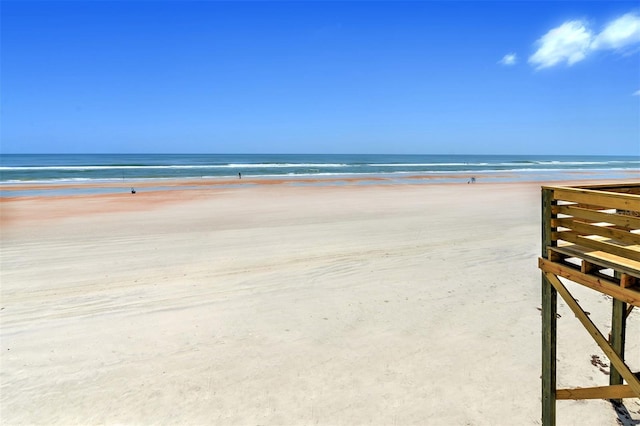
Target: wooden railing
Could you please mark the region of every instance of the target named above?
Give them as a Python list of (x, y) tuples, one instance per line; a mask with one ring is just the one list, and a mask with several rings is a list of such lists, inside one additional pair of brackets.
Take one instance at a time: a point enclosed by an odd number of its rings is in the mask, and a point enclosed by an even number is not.
[[(625, 193), (615, 192), (608, 188), (588, 188), (546, 187), (542, 189), (551, 193), (549, 216), (542, 221), (548, 229), (544, 230), (549, 236), (544, 256), (548, 262), (556, 262), (565, 267), (552, 270), (562, 276), (572, 264), (564, 261), (571, 258), (580, 260), (580, 272), (608, 280), (623, 288), (633, 288), (640, 279), (640, 195), (633, 193), (638, 187), (624, 186)], [(609, 276), (599, 273), (606, 269), (610, 271)], [(591, 287), (592, 279), (583, 284)], [(541, 264), (545, 264), (545, 259), (541, 259)], [(632, 304), (633, 299), (626, 301)]]
[(563, 241), (623, 258), (640, 261), (640, 195), (581, 188), (554, 188), (552, 214), (551, 227), (557, 230), (552, 233), (552, 241)]

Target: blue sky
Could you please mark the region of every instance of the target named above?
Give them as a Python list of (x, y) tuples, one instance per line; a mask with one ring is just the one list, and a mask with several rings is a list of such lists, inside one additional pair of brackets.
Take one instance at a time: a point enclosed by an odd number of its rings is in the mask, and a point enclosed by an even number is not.
[(136, 1), (8, 1), (2, 1), (1, 153), (375, 153), (430, 154), (605, 154), (640, 155), (640, 9), (637, 2), (492, 1), (293, 1)]

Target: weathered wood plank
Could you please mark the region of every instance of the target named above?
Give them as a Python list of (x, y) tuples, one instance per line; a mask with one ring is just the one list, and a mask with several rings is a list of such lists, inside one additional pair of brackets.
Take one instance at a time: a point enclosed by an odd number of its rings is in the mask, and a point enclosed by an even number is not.
[(610, 253), (625, 258), (640, 262), (640, 251), (634, 246), (623, 246), (612, 243), (611, 242), (588, 238), (573, 231), (562, 231), (558, 232), (554, 232), (552, 237), (556, 240), (562, 240), (608, 253)]
[(577, 283), (609, 295), (617, 299), (635, 306), (640, 306), (640, 292), (635, 290), (621, 287), (614, 282), (598, 277), (582, 273), (579, 271), (568, 266), (548, 261), (547, 259), (539, 258), (539, 266), (543, 271), (566, 278)]
[(591, 189), (596, 191), (619, 192), (625, 194), (631, 194), (640, 195), (640, 182), (635, 182), (633, 183), (618, 183), (612, 184), (600, 183), (589, 185), (581, 185), (571, 186), (574, 188)]
[(567, 258), (568, 256), (562, 253), (560, 253), (556, 251), (556, 247), (549, 247), (548, 250), (547, 259), (554, 262), (559, 262)]
[[(553, 247), (548, 250), (556, 252), (568, 257), (575, 257), (586, 260), (590, 262), (598, 265), (604, 268), (610, 268), (616, 270), (634, 277), (640, 278), (640, 262), (635, 261), (608, 253), (597, 251), (578, 245), (571, 244), (563, 246)], [(556, 260), (549, 257), (550, 260), (556, 261)]]
[(635, 182), (633, 183), (607, 184), (579, 185), (574, 187), (580, 188), (612, 192), (626, 193), (631, 194), (640, 194), (640, 182)]
[(591, 220), (598, 222), (607, 222), (630, 230), (633, 229), (640, 229), (640, 217), (636, 217), (617, 213), (608, 213), (596, 210), (592, 210), (579, 207), (572, 205), (558, 205), (553, 207), (553, 212), (557, 214), (563, 214), (572, 216), (576, 218)]
[(609, 399), (632, 398), (636, 396), (629, 385), (615, 385), (611, 386), (594, 387), (586, 388), (564, 389), (558, 389), (556, 392), (556, 398), (559, 400), (573, 400), (596, 399)]
[(554, 274), (547, 272), (546, 277), (570, 308), (575, 315), (605, 354), (609, 358), (610, 362), (627, 382), (636, 397), (640, 397), (640, 380), (632, 373), (628, 367), (616, 352), (582, 309), (566, 288)]
[(553, 220), (553, 224), (557, 226), (571, 229), (577, 233), (583, 235), (597, 235), (616, 240), (627, 244), (640, 245), (640, 234), (637, 234), (605, 226), (591, 224), (579, 221), (572, 218), (562, 218)]
[(637, 282), (637, 278), (625, 273), (622, 273), (620, 277), (620, 286), (624, 288), (629, 288), (635, 286)]
[(556, 246), (556, 242), (552, 237), (553, 232), (557, 229), (552, 228), (551, 221), (557, 218), (557, 215), (552, 212), (552, 210), (556, 203), (554, 200), (553, 190), (547, 189), (542, 189), (542, 204), (541, 231), (542, 242), (541, 253), (542, 257), (546, 257), (548, 254), (547, 248)]
[(634, 211), (640, 211), (640, 196), (631, 194), (626, 194), (593, 190), (563, 187), (553, 187), (554, 199), (559, 200), (581, 203), (609, 208)]
[(593, 272), (599, 270), (599, 266), (595, 264), (587, 261), (588, 260), (584, 260), (581, 262), (581, 266), (580, 271), (585, 274), (588, 274)]

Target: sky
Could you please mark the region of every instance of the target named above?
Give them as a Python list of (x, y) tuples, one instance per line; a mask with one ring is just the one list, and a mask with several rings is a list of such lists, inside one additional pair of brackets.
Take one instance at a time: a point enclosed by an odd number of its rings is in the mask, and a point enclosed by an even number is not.
[(0, 104), (1, 108), (0, 153), (303, 153), (640, 155), (640, 5), (636, 2), (612, 1), (233, 1), (60, 1), (2, 0), (0, 4), (1, 44)]

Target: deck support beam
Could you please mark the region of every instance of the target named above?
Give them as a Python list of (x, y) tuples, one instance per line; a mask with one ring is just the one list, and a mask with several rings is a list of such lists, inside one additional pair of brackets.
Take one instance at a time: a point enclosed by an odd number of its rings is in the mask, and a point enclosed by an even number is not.
[(582, 309), (566, 288), (554, 274), (546, 272), (546, 277), (563, 299), (598, 345), (609, 359), (612, 367), (614, 367), (622, 377), (629, 385), (635, 396), (640, 397), (640, 381), (630, 370), (621, 357), (614, 349)]
[[(556, 422), (556, 371), (557, 307), (557, 293), (555, 287), (549, 282), (543, 270), (542, 275), (542, 380), (542, 424), (546, 426), (555, 426)], [(552, 208), (556, 204), (553, 200), (553, 189), (542, 188), (542, 258), (548, 258), (549, 254), (548, 248), (556, 245), (551, 236), (555, 229), (551, 227), (551, 221), (558, 215), (552, 214)]]
[(555, 426), (556, 412), (556, 356), (557, 322), (557, 291), (543, 274), (542, 281), (542, 424), (545, 426)]
[(606, 399), (618, 401), (622, 398), (634, 398), (635, 394), (629, 385), (614, 385), (610, 386), (594, 387), (586, 388), (564, 389), (557, 389), (557, 400), (563, 400)]
[[(626, 327), (626, 304), (623, 300), (613, 299), (610, 343), (612, 347), (620, 356), (624, 362)], [(610, 370), (610, 385), (623, 385), (623, 377), (612, 364)], [(626, 288), (624, 281), (627, 281), (621, 279), (621, 287)], [(622, 401), (618, 398), (616, 398), (611, 401), (619, 403)], [(616, 271), (615, 274), (616, 278), (620, 278), (621, 274)]]
[(584, 274), (569, 265), (551, 262), (543, 258), (539, 258), (539, 268), (544, 272), (549, 272), (553, 274), (567, 279), (600, 292), (608, 295), (615, 299), (621, 300), (629, 304), (636, 306), (640, 306), (640, 292), (627, 288), (622, 287), (612, 280), (586, 274)]

